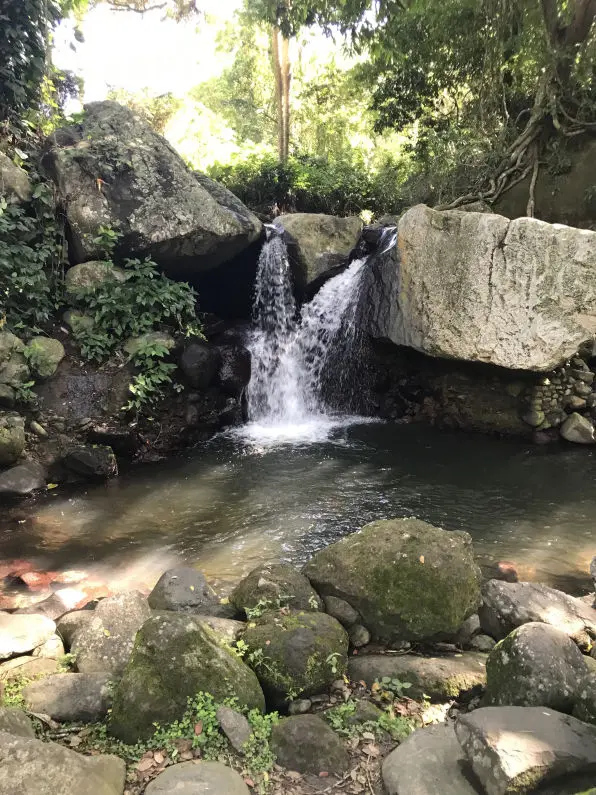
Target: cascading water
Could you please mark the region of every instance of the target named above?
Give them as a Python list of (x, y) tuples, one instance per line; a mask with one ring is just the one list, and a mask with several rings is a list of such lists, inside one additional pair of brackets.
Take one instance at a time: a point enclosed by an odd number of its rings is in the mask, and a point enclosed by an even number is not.
[(287, 249), (278, 229), (268, 227), (268, 236), (259, 260), (253, 309), (254, 329), (247, 343), (252, 355), (252, 375), (247, 394), (250, 424), (243, 433), (259, 440), (314, 440), (327, 436), (332, 428), (349, 423), (355, 419), (338, 413), (339, 409), (350, 410), (350, 392), (355, 386), (354, 374), (360, 338), (356, 309), (367, 258), (353, 261), (346, 270), (326, 282), (310, 303), (304, 305), (299, 316), (293, 295)]

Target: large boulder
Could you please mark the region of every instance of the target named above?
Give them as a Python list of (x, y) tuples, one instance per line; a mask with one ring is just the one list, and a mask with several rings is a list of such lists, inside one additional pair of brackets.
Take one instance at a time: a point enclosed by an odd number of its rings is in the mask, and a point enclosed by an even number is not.
[(0, 660), (8, 659), (16, 655), (28, 653), (40, 647), (54, 635), (56, 628), (55, 622), (41, 615), (8, 614), (0, 611)]
[[(456, 735), (473, 769), (488, 795), (506, 795), (510, 793), (533, 792), (542, 784), (577, 773), (594, 771), (596, 767), (596, 729), (572, 717), (541, 707), (486, 707), (460, 716), (455, 727)], [(554, 791), (562, 792), (562, 788)]]
[(79, 291), (97, 287), (106, 283), (115, 282), (122, 282), (126, 280), (126, 271), (113, 265), (111, 262), (100, 260), (94, 260), (75, 265), (65, 273), (65, 288), (67, 294), (75, 295)]
[(346, 601), (359, 612), (363, 623), (375, 639), (389, 641), (397, 639), (420, 640), (436, 638), (456, 633), (465, 619), (476, 611), (480, 600), (480, 573), (474, 562), (470, 535), (459, 531), (449, 532), (416, 519), (399, 519), (373, 522), (354, 534), (318, 552), (305, 567), (305, 573), (321, 596), (336, 596)]
[(339, 774), (345, 772), (349, 765), (349, 757), (341, 740), (321, 718), (315, 715), (300, 715), (286, 718), (272, 728), (271, 747), (276, 756), (278, 764), (296, 772), (318, 775), (322, 773)]
[(196, 178), (174, 149), (137, 114), (113, 101), (86, 104), (83, 122), (59, 130), (50, 137), (43, 163), (57, 184), (62, 195), (68, 198), (66, 214), (71, 236), (70, 255), (78, 263), (99, 258), (103, 255), (97, 239), (100, 226), (118, 228), (122, 234), (117, 250), (130, 256), (152, 256), (169, 274), (179, 275), (212, 268), (232, 258), (260, 236), (263, 225), (240, 201), (212, 182)]
[(250, 572), (236, 587), (230, 595), (230, 602), (239, 610), (249, 613), (256, 608), (263, 612), (268, 609), (276, 609), (287, 607), (298, 610), (320, 610), (322, 605), (321, 600), (307, 578), (293, 567), (287, 564), (263, 564)]
[(219, 605), (219, 600), (203, 574), (198, 570), (191, 567), (180, 566), (170, 569), (163, 573), (148, 597), (148, 605), (154, 610), (210, 614), (210, 611)]
[(136, 633), (151, 615), (147, 600), (138, 592), (132, 592), (102, 599), (91, 614), (91, 619), (80, 625), (71, 643), (71, 651), (76, 657), (76, 664), (79, 672), (84, 673), (106, 672), (117, 676), (121, 675), (130, 658)]
[(24, 419), (19, 415), (15, 413), (6, 413), (0, 412), (0, 466), (7, 466), (15, 463), (23, 452), (25, 447), (25, 442)]
[(529, 622), (542, 622), (552, 626), (578, 641), (587, 644), (590, 638), (596, 638), (596, 611), (580, 599), (572, 597), (560, 591), (538, 583), (523, 582), (511, 583), (493, 579), (485, 583), (482, 588), (482, 604), (479, 610), (481, 626), (484, 632), (498, 640), (505, 638), (514, 629)]
[(283, 236), (287, 246), (295, 283), (299, 290), (305, 289), (331, 269), (347, 261), (348, 256), (359, 240), (363, 227), (363, 222), (358, 216), (338, 217), (329, 215), (309, 213), (297, 213), (279, 216), (274, 224), (284, 230)]
[(60, 341), (49, 337), (40, 336), (32, 338), (25, 350), (25, 355), (28, 361), (32, 371), (35, 376), (43, 379), (51, 377), (56, 371), (65, 354), (65, 349)]
[(497, 706), (544, 706), (563, 712), (571, 712), (580, 681), (588, 672), (583, 656), (573, 641), (564, 633), (546, 624), (540, 623), (528, 623), (515, 630), (492, 650), (487, 661), (487, 683), (486, 704)]
[(296, 611), (291, 611), (283, 614), (267, 613), (244, 633), (243, 639), (248, 648), (247, 659), (254, 668), (266, 694), (276, 703), (283, 703), (290, 698), (318, 694), (328, 689), (332, 683), (344, 674), (347, 662), (348, 636), (338, 621), (325, 613)]
[(192, 339), (185, 347), (179, 359), (179, 366), (190, 386), (196, 389), (205, 390), (212, 385), (221, 365), (221, 353), (219, 349), (205, 341)]
[(26, 707), (32, 712), (45, 714), (58, 721), (67, 722), (96, 722), (105, 717), (112, 702), (111, 674), (105, 673), (59, 673), (33, 682), (23, 689), (23, 695)]
[(22, 464), (12, 467), (4, 472), (0, 473), (0, 502), (4, 500), (12, 500), (21, 498), (35, 491), (44, 487), (46, 482), (46, 473), (44, 467), (33, 461), (27, 461)]
[(60, 795), (68, 793), (74, 795), (122, 795), (124, 788), (126, 767), (124, 761), (112, 755), (84, 756), (53, 742), (45, 742), (32, 738), (15, 736), (0, 730), (0, 795)]
[(4, 153), (0, 151), (0, 196), (6, 198), (9, 203), (22, 203), (31, 200), (32, 189), (30, 181), (26, 172), (22, 168), (18, 166)]
[(151, 735), (154, 729), (154, 722), (167, 723), (182, 717), (189, 698), (199, 692), (210, 693), (218, 703), (234, 696), (242, 706), (263, 710), (265, 705), (263, 693), (254, 672), (225, 646), (207, 625), (198, 618), (182, 614), (170, 614), (150, 618), (138, 632), (130, 661), (116, 690), (110, 724), (110, 732), (125, 742), (134, 743)]
[(596, 724), (596, 669), (593, 669), (583, 677), (578, 686), (575, 693), (575, 701), (573, 709), (573, 715), (583, 721)]
[(198, 761), (194, 760), (173, 765), (165, 770), (149, 783), (145, 791), (146, 795), (202, 795), (249, 795), (249, 790), (240, 775), (235, 771), (220, 762), (212, 761)]
[(0, 706), (0, 732), (6, 732), (12, 735), (33, 738), (35, 737), (35, 731), (31, 720), (23, 710), (13, 707), (8, 707)]
[(436, 211), (420, 204), (401, 216), (398, 228), (398, 246), (393, 256), (384, 258), (374, 267), (368, 295), (369, 329), (373, 336), (438, 357), (484, 362), (512, 369), (547, 371), (553, 369), (571, 357), (583, 343), (592, 340), (596, 315), (596, 240), (596, 232), (551, 225), (532, 218), (509, 219), (496, 215), (471, 212)]

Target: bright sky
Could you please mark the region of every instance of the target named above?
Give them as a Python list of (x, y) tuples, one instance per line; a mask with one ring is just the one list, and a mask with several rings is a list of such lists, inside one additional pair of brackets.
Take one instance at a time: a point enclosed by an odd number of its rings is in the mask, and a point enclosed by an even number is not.
[[(222, 59), (215, 59), (215, 41), (214, 28), (209, 25), (209, 35), (202, 34), (200, 29), (206, 25), (199, 19), (178, 23), (169, 19), (164, 20), (159, 11), (142, 15), (130, 12), (111, 11), (107, 6), (101, 5), (87, 13), (83, 25), (84, 43), (75, 43), (72, 23), (64, 22), (56, 32), (54, 55), (54, 62), (58, 67), (71, 70), (84, 79), (84, 98), (86, 102), (104, 99), (110, 88), (121, 88), (136, 92), (148, 87), (155, 96), (169, 91), (181, 96), (192, 87), (218, 73), (222, 68)], [(204, 0), (202, 7), (212, 20), (223, 24), (241, 4), (241, 0)]]

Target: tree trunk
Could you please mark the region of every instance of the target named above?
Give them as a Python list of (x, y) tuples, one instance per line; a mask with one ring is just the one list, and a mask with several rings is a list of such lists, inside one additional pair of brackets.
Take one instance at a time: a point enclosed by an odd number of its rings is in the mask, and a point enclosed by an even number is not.
[(281, 40), (281, 70), (282, 92), (283, 116), (283, 150), (281, 159), (285, 162), (288, 158), (289, 154), (290, 134), (290, 118), (291, 120), (290, 106), (291, 70), (289, 52), (289, 41), (286, 37), (282, 35)]

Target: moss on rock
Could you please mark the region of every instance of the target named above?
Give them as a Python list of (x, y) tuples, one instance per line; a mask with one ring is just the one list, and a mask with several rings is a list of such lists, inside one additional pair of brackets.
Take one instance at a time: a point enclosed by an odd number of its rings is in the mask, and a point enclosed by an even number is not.
[(287, 607), (300, 610), (320, 610), (322, 606), (321, 600), (307, 578), (290, 565), (284, 564), (265, 564), (254, 569), (238, 584), (230, 596), (230, 602), (239, 610), (251, 611), (260, 605), (264, 608), (274, 608)]

